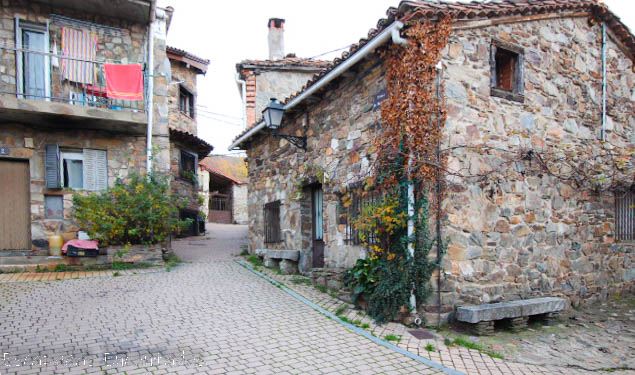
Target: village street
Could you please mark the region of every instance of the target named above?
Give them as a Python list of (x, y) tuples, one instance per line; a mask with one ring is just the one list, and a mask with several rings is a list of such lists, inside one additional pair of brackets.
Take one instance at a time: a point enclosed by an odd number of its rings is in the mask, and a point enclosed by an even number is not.
[(187, 263), (168, 272), (162, 269), (158, 272), (39, 282), (0, 283), (0, 352), (3, 358), (0, 374), (72, 373), (185, 374), (195, 373), (216, 374), (413, 374), (430, 374), (438, 372), (425, 365), (374, 343), (331, 320), (235, 263), (246, 235), (245, 226), (213, 225), (212, 240), (194, 238), (175, 242), (177, 253)]

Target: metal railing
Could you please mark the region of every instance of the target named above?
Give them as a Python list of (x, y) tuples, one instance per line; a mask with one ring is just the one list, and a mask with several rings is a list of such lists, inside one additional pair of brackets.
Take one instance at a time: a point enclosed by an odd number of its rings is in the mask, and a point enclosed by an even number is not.
[[(12, 94), (21, 99), (39, 100), (53, 102), (68, 103), (73, 105), (118, 110), (126, 110), (138, 112), (145, 112), (146, 108), (145, 100), (134, 101), (109, 98), (107, 95), (104, 63), (116, 63), (109, 61), (93, 61), (56, 54), (5, 46), (0, 46), (0, 94)], [(144, 98), (147, 91), (144, 78)]]

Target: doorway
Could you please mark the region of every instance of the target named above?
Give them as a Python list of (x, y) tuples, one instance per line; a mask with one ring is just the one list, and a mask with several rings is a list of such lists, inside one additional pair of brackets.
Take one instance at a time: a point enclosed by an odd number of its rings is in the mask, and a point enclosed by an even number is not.
[(320, 268), (324, 267), (324, 257), (323, 222), (323, 195), (322, 184), (311, 186), (312, 206), (312, 238), (313, 268)]
[(28, 161), (0, 160), (0, 207), (3, 207), (0, 211), (0, 250), (31, 250), (31, 233), (30, 228), (31, 224), (30, 209), (30, 180), (29, 165)]

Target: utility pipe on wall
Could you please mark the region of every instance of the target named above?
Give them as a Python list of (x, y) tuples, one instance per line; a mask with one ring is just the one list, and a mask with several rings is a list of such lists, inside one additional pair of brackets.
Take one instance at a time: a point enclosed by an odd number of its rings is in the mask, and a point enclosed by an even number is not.
[(247, 127), (246, 108), (246, 81), (241, 79), (240, 80), (240, 76), (237, 72), (235, 76), (235, 81), (239, 84), (241, 85), (242, 105), (242, 111), (243, 129), (244, 131)]
[(606, 76), (606, 26), (605, 22), (602, 22), (602, 84), (602, 121), (601, 140), (606, 142), (606, 95), (607, 97), (606, 90), (607, 81)]
[(152, 169), (152, 144), (153, 122), (153, 113), (154, 107), (153, 103), (154, 57), (154, 24), (156, 17), (156, 0), (153, 0), (151, 6), (150, 22), (148, 30), (148, 47), (147, 72), (147, 77), (148, 81), (147, 88), (147, 98), (146, 102), (147, 120), (147, 128), (146, 132), (147, 136), (146, 149), (146, 170), (149, 175)]

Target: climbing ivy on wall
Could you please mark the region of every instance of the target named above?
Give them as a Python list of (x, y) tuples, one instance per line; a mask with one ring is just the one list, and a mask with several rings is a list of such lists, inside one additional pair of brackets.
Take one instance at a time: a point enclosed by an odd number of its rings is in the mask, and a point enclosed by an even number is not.
[[(429, 281), (432, 274), (439, 266), (440, 259), (428, 257), (431, 250), (439, 247), (442, 254), (444, 245), (432, 238), (428, 227), (430, 206), (426, 186), (439, 178), (443, 159), (438, 155), (439, 139), (445, 118), (445, 110), (437, 82), (437, 64), (441, 58), (441, 52), (447, 44), (452, 22), (451, 18), (443, 18), (437, 21), (411, 22), (405, 30), (405, 36), (409, 42), (406, 46), (393, 45), (382, 53), (385, 61), (386, 81), (389, 98), (381, 107), (382, 130), (375, 139), (373, 149), (378, 156), (373, 174), (355, 194), (368, 195), (371, 190), (381, 193), (381, 198), (363, 207), (354, 224), (369, 252), (369, 258), (359, 260), (345, 275), (345, 283), (351, 288), (355, 300), (363, 299), (367, 302), (369, 314), (379, 323), (387, 322), (395, 318), (404, 306), (410, 307), (410, 294), (414, 294), (419, 304), (424, 304), (431, 292)], [(408, 213), (408, 188), (411, 184), (418, 186), (413, 203), (414, 215)], [(414, 235), (409, 237), (407, 225), (409, 220), (414, 223)], [(342, 199), (344, 205), (351, 204), (347, 196), (354, 192), (348, 192)], [(409, 244), (414, 248), (414, 255), (409, 252)]]

